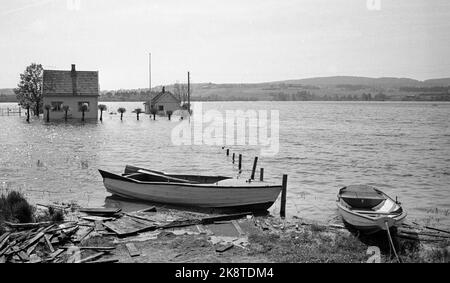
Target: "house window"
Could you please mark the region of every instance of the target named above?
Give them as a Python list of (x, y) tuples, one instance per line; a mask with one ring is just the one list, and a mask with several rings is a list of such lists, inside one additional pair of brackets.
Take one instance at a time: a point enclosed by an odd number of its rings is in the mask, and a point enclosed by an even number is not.
[(63, 102), (51, 102), (51, 106), (52, 112), (61, 112), (62, 110), (62, 108)]
[(164, 106), (163, 105), (159, 105), (158, 108), (159, 111), (164, 111)]
[(81, 112), (82, 112), (82, 107), (85, 103), (87, 106), (87, 110), (84, 112), (89, 112), (90, 110), (89, 106), (89, 102), (78, 102), (78, 111)]

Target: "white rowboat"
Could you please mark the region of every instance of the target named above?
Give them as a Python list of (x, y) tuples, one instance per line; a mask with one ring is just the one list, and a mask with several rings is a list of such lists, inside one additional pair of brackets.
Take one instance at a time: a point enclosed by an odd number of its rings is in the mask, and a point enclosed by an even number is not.
[(339, 192), (337, 202), (337, 206), (344, 221), (357, 229), (370, 234), (381, 230), (385, 230), (399, 225), (403, 222), (407, 215), (407, 214), (402, 208), (400, 204), (381, 191), (370, 186), (360, 185), (355, 185), (342, 188)]
[(107, 191), (113, 194), (124, 198), (148, 201), (159, 203), (170, 204), (184, 206), (206, 208), (228, 208), (247, 211), (262, 210), (268, 209), (277, 199), (281, 191), (281, 185), (264, 182), (256, 181), (249, 182), (244, 179), (232, 179), (228, 177), (218, 176), (182, 175), (177, 175), (167, 174), (163, 172), (134, 167), (131, 171), (129, 165), (122, 176), (101, 170), (99, 171), (103, 178), (104, 185)]

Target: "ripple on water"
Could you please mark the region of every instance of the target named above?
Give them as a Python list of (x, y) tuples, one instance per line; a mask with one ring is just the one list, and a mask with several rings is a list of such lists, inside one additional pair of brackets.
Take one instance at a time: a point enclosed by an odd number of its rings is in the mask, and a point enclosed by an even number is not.
[[(399, 197), (412, 219), (426, 219), (431, 208), (449, 209), (450, 202), (448, 194), (450, 153), (448, 125), (448, 103), (438, 107), (430, 107), (425, 103), (385, 103), (259, 102), (239, 102), (239, 109), (275, 109), (280, 111), (280, 153), (274, 157), (260, 156), (259, 148), (248, 146), (231, 146), (233, 152), (243, 153), (243, 176), (249, 176), (254, 155), (260, 157), (259, 165), (265, 168), (266, 180), (280, 182), (282, 174), (288, 174), (289, 201), (288, 214), (320, 220), (328, 220), (336, 217), (335, 199), (338, 188), (351, 184), (370, 184), (380, 188), (390, 195)], [(145, 114), (138, 123), (134, 114), (127, 111), (122, 123), (119, 116), (106, 114), (103, 123), (54, 123), (46, 124), (41, 120), (33, 120), (29, 125), (20, 117), (0, 117), (2, 124), (0, 134), (0, 182), (7, 181), (10, 187), (20, 188), (37, 201), (64, 201), (77, 200), (82, 204), (103, 205), (107, 196), (97, 169), (101, 168), (120, 173), (126, 163), (178, 173), (185, 172), (235, 176), (237, 166), (233, 166), (220, 147), (204, 146), (176, 146), (172, 144), (170, 134), (177, 121), (168, 122), (163, 116), (152, 122)], [(232, 102), (212, 102), (203, 104), (205, 110), (217, 108), (222, 110), (233, 109), (238, 105)], [(123, 106), (129, 110), (140, 107), (143, 103), (117, 102), (106, 103), (110, 110)], [(440, 215), (440, 223), (450, 226), (449, 216)], [(280, 207), (276, 203), (272, 210)]]

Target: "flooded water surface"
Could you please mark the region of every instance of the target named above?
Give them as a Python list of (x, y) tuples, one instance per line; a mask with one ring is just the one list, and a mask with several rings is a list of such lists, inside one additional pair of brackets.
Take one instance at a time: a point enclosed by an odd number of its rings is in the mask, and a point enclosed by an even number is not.
[[(254, 156), (259, 156), (258, 167), (264, 167), (266, 180), (280, 182), (282, 174), (289, 174), (287, 211), (288, 215), (323, 221), (334, 220), (337, 215), (335, 200), (339, 187), (351, 184), (372, 184), (393, 197), (397, 196), (409, 214), (408, 219), (426, 222), (432, 220), (445, 226), (450, 227), (450, 104), (370, 102), (208, 102), (202, 104), (204, 109), (231, 110), (278, 110), (280, 119), (279, 152), (276, 156), (261, 156), (258, 146), (228, 146), (234, 152), (243, 154), (243, 177), (249, 178)], [(212, 174), (236, 176), (238, 170), (220, 146), (193, 145), (189, 146), (175, 146), (171, 140), (171, 130), (180, 122), (177, 116), (170, 121), (165, 117), (157, 117), (155, 122), (144, 114), (138, 122), (132, 109), (139, 107), (143, 108), (143, 104), (138, 102), (111, 102), (106, 104), (112, 111), (123, 105), (127, 110), (121, 123), (119, 115), (104, 114), (104, 122), (74, 123), (48, 123), (35, 119), (28, 124), (23, 116), (0, 116), (0, 190), (21, 189), (34, 203), (46, 203), (51, 201), (76, 202), (82, 205), (102, 206), (109, 195), (104, 189), (98, 169), (121, 173), (126, 163), (170, 172)], [(279, 208), (278, 201), (271, 209), (274, 214)], [(0, 104), (1, 108), (14, 104)]]

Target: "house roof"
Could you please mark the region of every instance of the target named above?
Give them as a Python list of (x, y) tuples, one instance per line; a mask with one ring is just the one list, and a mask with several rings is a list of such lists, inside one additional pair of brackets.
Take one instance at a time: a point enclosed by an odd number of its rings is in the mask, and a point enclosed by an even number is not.
[[(150, 104), (153, 105), (157, 103), (161, 98), (167, 95), (171, 97), (177, 102), (181, 103), (181, 100), (176, 97), (170, 92), (166, 91), (167, 92), (162, 92), (158, 94), (151, 99)], [(148, 102), (144, 103), (147, 104), (148, 104)]]
[[(72, 71), (48, 70), (44, 70), (43, 75), (43, 96), (74, 96), (73, 86), (76, 85), (76, 90), (75, 94), (82, 96), (99, 96), (98, 71)], [(73, 81), (73, 74), (75, 75), (75, 79)]]

